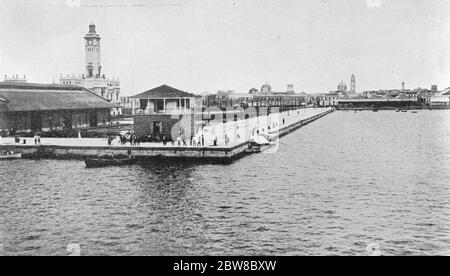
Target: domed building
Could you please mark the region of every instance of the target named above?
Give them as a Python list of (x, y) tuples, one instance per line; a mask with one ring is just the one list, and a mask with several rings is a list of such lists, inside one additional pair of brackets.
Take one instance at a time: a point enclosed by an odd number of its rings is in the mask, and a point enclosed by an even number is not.
[(342, 93), (346, 93), (347, 92), (347, 88), (346, 84), (342, 81), (338, 84), (338, 92)]
[(272, 93), (272, 89), (270, 85), (267, 83), (265, 83), (261, 88), (260, 93), (265, 94), (270, 94)]

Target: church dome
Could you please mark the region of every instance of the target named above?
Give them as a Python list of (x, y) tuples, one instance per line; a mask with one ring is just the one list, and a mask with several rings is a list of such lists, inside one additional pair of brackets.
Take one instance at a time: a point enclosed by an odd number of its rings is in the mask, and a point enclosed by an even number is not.
[(338, 91), (340, 92), (344, 92), (348, 89), (347, 88), (346, 84), (342, 81), (338, 84)]

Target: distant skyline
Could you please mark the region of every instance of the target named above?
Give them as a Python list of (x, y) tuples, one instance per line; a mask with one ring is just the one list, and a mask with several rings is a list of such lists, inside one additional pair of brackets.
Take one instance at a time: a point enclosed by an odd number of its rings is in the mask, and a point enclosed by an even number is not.
[(6, 75), (27, 75), (28, 81), (50, 83), (62, 74), (84, 74), (84, 37), (91, 21), (95, 22), (101, 41), (102, 71), (109, 77), (120, 77), (122, 96), (137, 94), (164, 83), (189, 92), (199, 93), (221, 90), (234, 90), (238, 93), (246, 93), (251, 87), (259, 88), (267, 81), (275, 91), (285, 90), (287, 84), (293, 84), (296, 92), (321, 93), (336, 89), (342, 79), (350, 88), (350, 76), (356, 74), (356, 91), (400, 88), (403, 80), (408, 88), (429, 88), (435, 83), (441, 91), (450, 85), (450, 0), (304, 0), (245, 0), (241, 1), (159, 0), (47, 0), (43, 1), (19, 0), (0, 0), (0, 80)]

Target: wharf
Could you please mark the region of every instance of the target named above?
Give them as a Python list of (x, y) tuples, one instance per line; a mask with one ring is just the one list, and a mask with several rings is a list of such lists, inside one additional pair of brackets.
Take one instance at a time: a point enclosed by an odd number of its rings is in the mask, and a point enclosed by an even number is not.
[[(192, 146), (163, 145), (162, 143), (144, 143), (139, 146), (126, 146), (115, 144), (111, 146), (107, 146), (107, 140), (99, 138), (93, 139), (85, 138), (42, 138), (42, 145), (38, 146), (34, 145), (34, 139), (27, 137), (27, 144), (15, 144), (12, 138), (3, 138), (0, 147), (0, 151), (12, 151), (22, 153), (22, 158), (77, 159), (83, 159), (87, 157), (93, 157), (103, 154), (112, 154), (116, 155), (127, 154), (131, 150), (133, 156), (147, 160), (188, 160), (189, 162), (224, 163), (222, 164), (230, 163), (246, 154), (250, 142), (246, 140), (239, 141), (228, 145), (198, 147)], [(267, 133), (274, 137), (281, 137), (334, 111), (333, 109), (324, 109), (316, 111), (313, 115), (298, 121), (295, 121), (276, 131)]]

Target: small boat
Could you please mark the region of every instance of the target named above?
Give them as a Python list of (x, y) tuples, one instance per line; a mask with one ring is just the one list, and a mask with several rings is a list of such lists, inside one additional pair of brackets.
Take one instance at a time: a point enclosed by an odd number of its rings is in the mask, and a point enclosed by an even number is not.
[(245, 151), (248, 153), (259, 153), (276, 145), (278, 144), (274, 142), (270, 142), (265, 136), (261, 135), (256, 135), (258, 136), (253, 137), (250, 141), (248, 149)]
[(400, 112), (400, 109), (396, 109), (396, 112)]
[(376, 112), (380, 111), (376, 108), (372, 110), (374, 111), (372, 112)]
[(402, 108), (401, 112), (407, 112), (407, 110), (403, 109)]
[(125, 156), (110, 157), (106, 156), (100, 156), (96, 158), (87, 158), (85, 159), (85, 163), (87, 168), (96, 168), (112, 166), (118, 166), (135, 165), (137, 162), (137, 157)]
[(418, 111), (411, 111), (411, 113), (418, 113)]
[(3, 160), (9, 160), (20, 159), (22, 158), (22, 154), (21, 153), (17, 153), (9, 152), (11, 153), (1, 154), (0, 155), (0, 161)]

